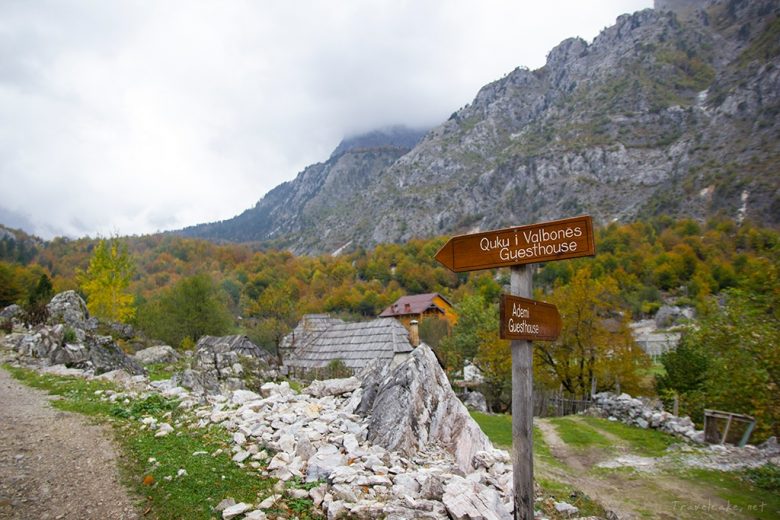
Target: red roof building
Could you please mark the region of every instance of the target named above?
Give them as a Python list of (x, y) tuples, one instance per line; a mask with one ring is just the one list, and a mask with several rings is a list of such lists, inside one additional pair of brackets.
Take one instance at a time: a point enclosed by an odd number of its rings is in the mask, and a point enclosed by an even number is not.
[(438, 293), (430, 293), (426, 294), (404, 296), (388, 307), (378, 317), (389, 317), (398, 319), (408, 328), (412, 320), (416, 320), (421, 323), (424, 319), (433, 317), (446, 320), (452, 325), (456, 324), (457, 318), (451, 303)]

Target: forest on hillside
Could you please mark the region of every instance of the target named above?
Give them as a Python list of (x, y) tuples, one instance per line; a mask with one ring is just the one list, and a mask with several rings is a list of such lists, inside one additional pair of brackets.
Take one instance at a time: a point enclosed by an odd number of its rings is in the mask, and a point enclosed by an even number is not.
[[(511, 381), (508, 343), (498, 339), (498, 298), (510, 280), (506, 268), (455, 275), (433, 259), (448, 237), (411, 240), (403, 244), (382, 244), (371, 250), (360, 249), (338, 256), (297, 256), (285, 251), (256, 249), (248, 245), (225, 245), (168, 235), (72, 240), (59, 238), (20, 253), (15, 241), (7, 236), (0, 240), (0, 308), (15, 302), (30, 309), (46, 295), (70, 289), (82, 293), (92, 314), (106, 320), (130, 323), (149, 340), (156, 339), (180, 348), (189, 348), (204, 334), (243, 333), (272, 352), (304, 313), (326, 313), (350, 320), (371, 319), (402, 295), (439, 292), (455, 305), (461, 318), (453, 330), (423, 322), (421, 332), (453, 375), (469, 360), (477, 364), (488, 378), (489, 398), (495, 410), (507, 409)], [(704, 406), (718, 404), (780, 423), (778, 396), (780, 317), (780, 286), (778, 278), (780, 235), (774, 230), (728, 220), (712, 220), (705, 223), (659, 217), (651, 221), (609, 225), (596, 230), (596, 257), (538, 265), (534, 278), (537, 298), (557, 304), (564, 319), (564, 331), (558, 341), (536, 343), (536, 383), (572, 394), (584, 396), (595, 376), (600, 391), (620, 388), (634, 394), (678, 396), (685, 411), (699, 417)], [(686, 330), (680, 350), (664, 358), (665, 371), (655, 369), (630, 336), (629, 321), (652, 316), (664, 303), (696, 308), (698, 319)]]

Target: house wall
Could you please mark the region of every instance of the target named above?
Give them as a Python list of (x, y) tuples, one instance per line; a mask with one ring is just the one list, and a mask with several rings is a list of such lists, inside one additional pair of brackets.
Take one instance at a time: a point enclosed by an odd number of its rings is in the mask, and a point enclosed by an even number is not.
[(438, 295), (433, 298), (433, 302), (435, 303), (444, 310), (444, 317), (450, 324), (454, 326), (457, 322), (458, 318), (452, 306), (440, 296)]

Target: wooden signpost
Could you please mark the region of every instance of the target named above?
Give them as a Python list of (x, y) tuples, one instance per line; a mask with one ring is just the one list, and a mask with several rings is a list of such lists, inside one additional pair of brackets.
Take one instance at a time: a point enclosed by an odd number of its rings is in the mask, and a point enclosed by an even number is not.
[(500, 338), (514, 340), (531, 340), (554, 341), (560, 335), (562, 324), (559, 312), (554, 305), (512, 295), (502, 294), (500, 301)]
[(591, 216), (581, 216), (562, 220), (453, 237), (436, 253), (435, 259), (454, 272), (460, 272), (544, 262), (595, 255), (594, 237)]
[(533, 264), (543, 262), (596, 255), (591, 216), (582, 216), (573, 218), (499, 230), (453, 237), (436, 253), (435, 259), (454, 272), (462, 272), (500, 267), (511, 267), (510, 295), (502, 295), (500, 338), (511, 339), (512, 361), (512, 407), (514, 514), (515, 519), (532, 520), (534, 515), (533, 456), (533, 353), (530, 340), (555, 340), (561, 331), (561, 319), (555, 306), (529, 299), (533, 293)]

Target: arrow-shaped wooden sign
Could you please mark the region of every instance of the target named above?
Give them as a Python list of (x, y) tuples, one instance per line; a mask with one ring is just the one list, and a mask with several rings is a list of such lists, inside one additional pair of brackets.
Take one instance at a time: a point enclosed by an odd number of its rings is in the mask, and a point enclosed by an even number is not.
[(459, 272), (568, 259), (572, 258), (595, 255), (595, 245), (591, 216), (581, 216), (567, 219), (453, 237), (436, 253), (435, 259), (454, 272)]
[(500, 301), (500, 338), (514, 340), (538, 340), (553, 341), (557, 339), (562, 329), (562, 323), (560, 315), (556, 306), (551, 304), (502, 293)]

